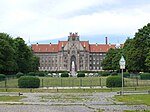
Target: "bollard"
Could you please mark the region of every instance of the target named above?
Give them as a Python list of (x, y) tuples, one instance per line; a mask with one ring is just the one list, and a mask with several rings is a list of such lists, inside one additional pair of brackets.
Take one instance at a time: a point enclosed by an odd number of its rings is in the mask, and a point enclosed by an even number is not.
[(19, 92), (18, 94), (19, 96), (23, 95), (23, 94)]

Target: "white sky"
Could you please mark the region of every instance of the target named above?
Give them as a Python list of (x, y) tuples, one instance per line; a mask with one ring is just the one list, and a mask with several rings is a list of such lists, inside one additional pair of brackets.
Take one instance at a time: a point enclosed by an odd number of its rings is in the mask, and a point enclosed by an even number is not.
[(38, 41), (43, 40), (54, 39), (68, 36), (69, 32), (77, 32), (81, 35), (93, 35), (97, 34), (99, 35), (103, 34), (124, 35), (129, 35), (133, 36), (137, 30), (137, 29), (141, 28), (149, 22), (150, 22), (150, 0), (0, 0), (1, 7), (0, 8), (0, 32), (4, 32), (9, 34), (14, 37), (21, 36), (26, 42), (30, 37), (30, 41)]

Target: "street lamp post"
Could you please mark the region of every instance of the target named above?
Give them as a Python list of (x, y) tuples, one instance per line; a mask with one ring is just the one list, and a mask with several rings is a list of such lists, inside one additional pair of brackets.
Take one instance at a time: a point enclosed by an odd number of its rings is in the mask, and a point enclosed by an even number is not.
[(124, 94), (123, 85), (124, 85), (123, 76), (123, 69), (125, 69), (125, 60), (123, 56), (122, 56), (119, 62), (120, 68), (121, 70), (122, 68), (122, 96)]

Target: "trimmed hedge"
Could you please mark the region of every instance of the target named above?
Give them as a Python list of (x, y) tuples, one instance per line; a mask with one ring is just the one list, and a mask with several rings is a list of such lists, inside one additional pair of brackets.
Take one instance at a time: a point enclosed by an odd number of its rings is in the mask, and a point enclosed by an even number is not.
[(31, 76), (39, 76), (43, 77), (49, 74), (46, 72), (30, 72), (26, 75)]
[(0, 81), (1, 81), (5, 80), (6, 76), (4, 74), (0, 74)]
[(69, 77), (69, 74), (66, 72), (62, 73), (61, 72), (61, 77)]
[(51, 71), (47, 72), (52, 74), (53, 73), (70, 73), (67, 71)]
[(117, 72), (113, 72), (112, 71), (111, 76), (117, 76), (119, 74)]
[(141, 79), (144, 80), (150, 80), (150, 73), (144, 73), (140, 74)]
[(122, 77), (118, 76), (109, 76), (106, 80), (106, 86), (109, 87), (121, 87), (122, 85)]
[(40, 84), (40, 79), (38, 77), (30, 76), (23, 76), (18, 79), (18, 84), (19, 88), (39, 88)]
[(128, 72), (124, 72), (123, 75), (125, 78), (129, 78), (130, 77), (130, 73)]
[[(130, 78), (130, 73), (128, 72), (123, 72), (123, 77), (128, 78)], [(122, 73), (118, 73), (120, 77), (121, 75), (122, 77)]]
[(100, 72), (98, 73), (102, 75), (100, 76), (109, 76), (111, 74), (108, 72)]
[(85, 73), (79, 72), (77, 75), (77, 77), (85, 77)]
[(21, 78), (19, 77), (24, 76), (24, 74), (20, 72), (19, 71), (16, 75), (17, 78)]

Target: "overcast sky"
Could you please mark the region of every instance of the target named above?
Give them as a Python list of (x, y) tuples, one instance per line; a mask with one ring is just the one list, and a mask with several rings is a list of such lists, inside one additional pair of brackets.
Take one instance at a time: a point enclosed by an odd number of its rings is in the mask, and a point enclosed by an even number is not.
[[(35, 41), (46, 40), (57, 39), (68, 36), (69, 32), (78, 32), (80, 36), (85, 35), (90, 35), (92, 40), (92, 35), (121, 35), (133, 36), (137, 30), (137, 29), (141, 28), (149, 22), (150, 22), (150, 0), (0, 0), (0, 32), (4, 32), (9, 34), (14, 37), (21, 36), (26, 42), (30, 37), (30, 42)], [(116, 37), (116, 39), (118, 38), (120, 37)]]

